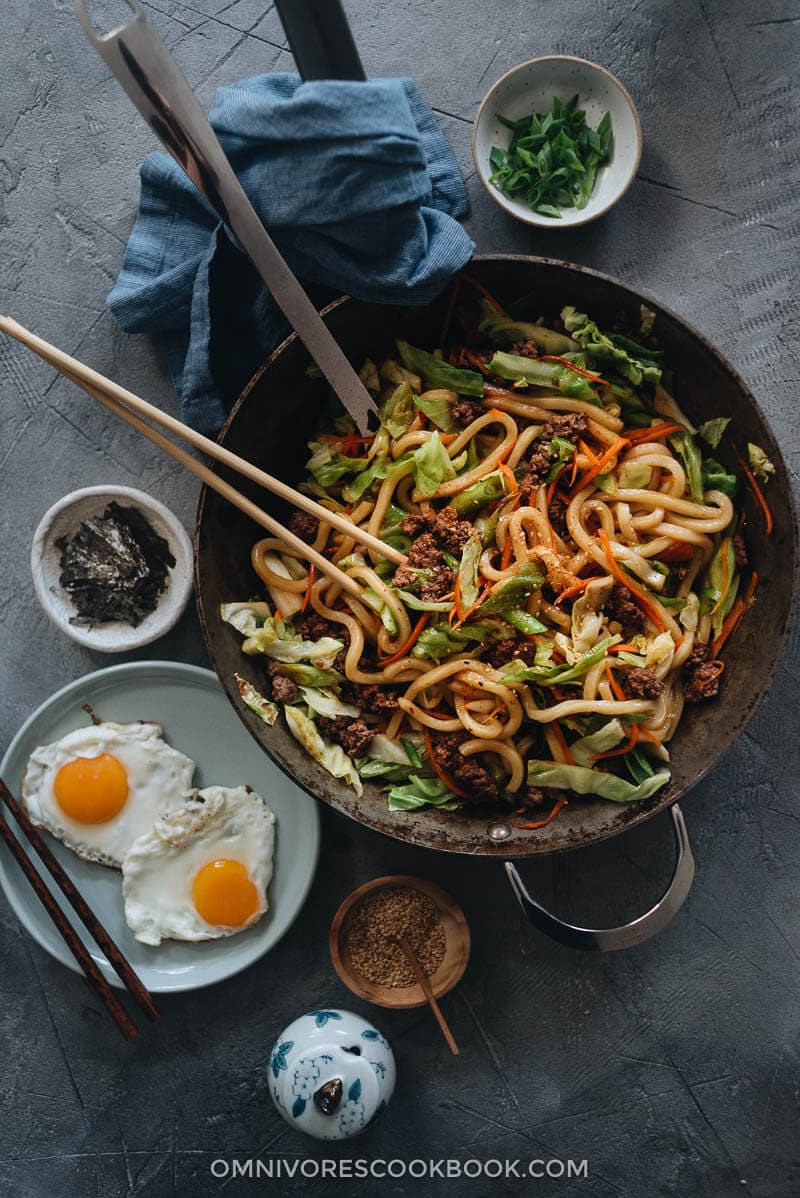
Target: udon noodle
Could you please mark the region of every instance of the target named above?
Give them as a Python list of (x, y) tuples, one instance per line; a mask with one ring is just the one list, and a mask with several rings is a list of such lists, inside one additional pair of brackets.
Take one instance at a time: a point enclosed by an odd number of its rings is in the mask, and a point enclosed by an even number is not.
[(383, 782), (396, 811), (432, 806), (448, 810), (479, 802), (507, 803), (520, 814), (580, 793), (622, 802), (649, 797), (669, 780), (669, 745), (686, 703), (713, 700), (721, 689), (723, 647), (752, 600), (757, 577), (749, 568), (736, 501), (739, 478), (711, 455), (727, 432), (725, 419), (694, 429), (664, 386), (664, 365), (643, 312), (645, 333), (604, 332), (575, 309), (564, 309), (557, 328), (512, 321), (488, 298), (470, 337), (430, 354), (398, 341), (398, 355), (361, 371), (380, 406), (381, 428), (362, 438), (341, 414), (315, 436), (303, 488), (319, 502), (409, 555), (400, 568), (330, 526), (296, 512), (291, 527), (362, 586), (358, 600), (275, 538), (259, 540), (251, 558), (266, 599), (226, 605), (222, 615), (245, 636), (244, 651), (267, 658), (261, 687), (239, 681), (244, 699), (262, 718), (273, 723), (282, 703), (290, 729), (321, 765), (361, 790), (363, 778)]

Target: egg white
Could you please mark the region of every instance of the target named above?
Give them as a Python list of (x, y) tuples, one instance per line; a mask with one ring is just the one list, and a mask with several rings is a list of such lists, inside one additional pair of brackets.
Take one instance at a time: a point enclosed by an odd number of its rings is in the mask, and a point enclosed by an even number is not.
[[(22, 799), (33, 823), (45, 829), (84, 859), (119, 868), (127, 851), (136, 839), (151, 828), (159, 816), (168, 814), (184, 805), (191, 788), (195, 762), (164, 742), (162, 727), (155, 723), (120, 724), (106, 722), (77, 729), (55, 742), (36, 748), (29, 759), (22, 787)], [(78, 757), (93, 758), (107, 753), (118, 759), (126, 770), (129, 788), (128, 799), (118, 814), (106, 823), (88, 824), (71, 819), (58, 804), (54, 790), (55, 778), (61, 767)]]
[[(268, 910), (267, 888), (272, 878), (275, 816), (259, 795), (245, 787), (231, 788), (215, 786), (201, 790), (180, 810), (156, 822), (152, 830), (138, 838), (127, 853), (122, 866), (125, 919), (138, 941), (155, 947), (164, 939), (199, 941), (230, 936), (258, 922)], [(193, 880), (203, 866), (217, 859), (235, 860), (244, 865), (258, 892), (259, 906), (252, 918), (240, 929), (208, 924), (196, 911), (192, 895)]]

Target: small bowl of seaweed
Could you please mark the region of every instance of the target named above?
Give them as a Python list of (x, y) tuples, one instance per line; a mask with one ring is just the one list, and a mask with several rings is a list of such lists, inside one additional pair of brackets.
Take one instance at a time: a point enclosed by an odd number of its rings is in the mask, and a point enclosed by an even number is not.
[(63, 497), (46, 512), (35, 532), (31, 553), (31, 566), (37, 597), (51, 620), (74, 641), (102, 653), (125, 652), (150, 644), (172, 628), (185, 610), (192, 588), (192, 547), (187, 533), (175, 515), (160, 502), (138, 490), (120, 486), (95, 486), (77, 490)]

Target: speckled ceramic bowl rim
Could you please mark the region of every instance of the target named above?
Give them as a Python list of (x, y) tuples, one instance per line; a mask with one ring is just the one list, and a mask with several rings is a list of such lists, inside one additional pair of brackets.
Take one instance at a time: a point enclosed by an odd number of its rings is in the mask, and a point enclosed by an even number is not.
[[(641, 160), (643, 145), (643, 134), (638, 111), (629, 92), (617, 77), (605, 67), (581, 57), (569, 55), (543, 55), (520, 63), (511, 68), (492, 84), (481, 102), (473, 122), (471, 141), (472, 154), (478, 177), (482, 185), (496, 203), (516, 219), (539, 228), (561, 231), (580, 227), (597, 219), (609, 211), (627, 192), (635, 179)], [(531, 210), (530, 216), (520, 212), (509, 204), (504, 195), (490, 184), (478, 157), (477, 148), (477, 131), (490, 97), (507, 80), (521, 71), (536, 64), (553, 61), (565, 61), (579, 64), (603, 75), (618, 89), (631, 111), (636, 131), (636, 149), (628, 177), (623, 186), (603, 207), (565, 225), (539, 216)]]
[[(30, 561), (35, 591), (40, 605), (54, 624), (71, 639), (88, 648), (105, 653), (121, 653), (141, 648), (154, 642), (174, 627), (186, 609), (193, 587), (193, 551), (190, 537), (177, 516), (160, 501), (135, 488), (101, 484), (75, 490), (62, 497), (45, 512), (37, 527), (32, 540)], [(57, 517), (82, 501), (94, 497), (127, 501), (160, 519), (169, 530), (171, 539), (170, 547), (177, 561), (170, 573), (167, 589), (161, 597), (157, 607), (135, 628), (119, 623), (100, 625), (99, 629), (116, 631), (115, 644), (102, 643), (95, 628), (75, 626), (57, 611), (40, 567)]]

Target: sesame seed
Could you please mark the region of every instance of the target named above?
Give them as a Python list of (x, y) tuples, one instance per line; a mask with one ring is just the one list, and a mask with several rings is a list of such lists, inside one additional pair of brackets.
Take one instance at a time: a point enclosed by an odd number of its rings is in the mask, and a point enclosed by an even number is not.
[(425, 975), (430, 977), (439, 968), (445, 956), (446, 938), (437, 907), (429, 896), (407, 887), (391, 887), (368, 895), (355, 907), (349, 927), (348, 945), (353, 966), (368, 981), (394, 988), (409, 987), (415, 984), (416, 978), (402, 948), (395, 938), (405, 934)]

